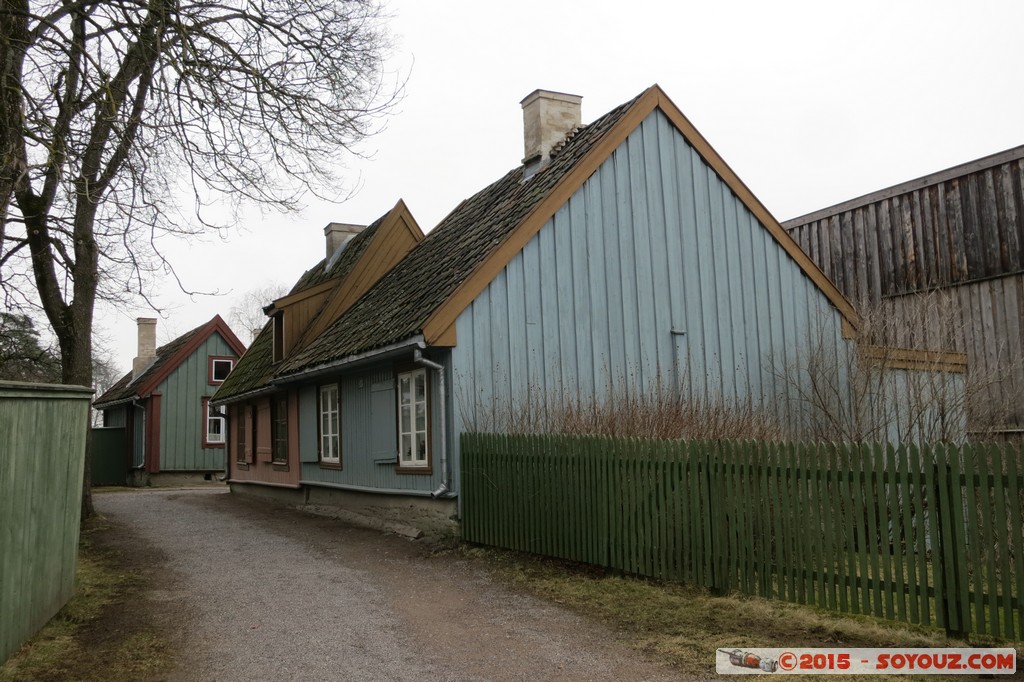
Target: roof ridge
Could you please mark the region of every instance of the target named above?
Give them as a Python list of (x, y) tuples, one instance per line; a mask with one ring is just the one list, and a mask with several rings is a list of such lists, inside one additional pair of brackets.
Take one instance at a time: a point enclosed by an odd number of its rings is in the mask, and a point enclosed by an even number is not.
[(785, 229), (790, 230), (803, 225), (859, 208), (890, 198), (933, 186), (974, 173), (980, 172), (1024, 158), (1024, 145), (1020, 145), (914, 178), (879, 189), (787, 220), (781, 223)]

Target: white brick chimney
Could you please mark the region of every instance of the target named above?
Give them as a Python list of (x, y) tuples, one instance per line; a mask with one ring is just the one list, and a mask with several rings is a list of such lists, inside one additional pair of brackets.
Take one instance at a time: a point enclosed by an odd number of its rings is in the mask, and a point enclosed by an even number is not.
[(133, 361), (133, 380), (137, 379), (142, 372), (153, 362), (156, 356), (156, 330), (157, 318), (141, 318), (137, 319), (137, 355)]
[(332, 222), (325, 227), (324, 230), (326, 245), (326, 258), (329, 259), (334, 255), (340, 245), (348, 238), (354, 236), (366, 228), (366, 226), (353, 224), (337, 223)]
[(524, 124), (524, 178), (528, 179), (536, 172), (550, 163), (550, 154), (553, 147), (563, 140), (568, 134), (581, 125), (581, 96), (539, 89), (537, 89), (521, 101)]

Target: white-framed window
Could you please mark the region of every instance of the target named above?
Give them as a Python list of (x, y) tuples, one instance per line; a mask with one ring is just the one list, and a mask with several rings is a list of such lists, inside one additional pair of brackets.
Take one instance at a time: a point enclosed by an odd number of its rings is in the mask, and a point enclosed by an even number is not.
[(319, 412), (320, 456), (321, 462), (329, 464), (340, 464), (341, 460), (340, 441), (340, 412), (338, 384), (319, 386)]
[(226, 421), (223, 415), (215, 408), (210, 403), (208, 398), (203, 398), (203, 411), (205, 418), (205, 432), (203, 444), (206, 446), (222, 446), (225, 442), (225, 433)]
[(211, 385), (219, 385), (225, 380), (233, 368), (234, 362), (234, 358), (222, 357), (211, 357), (210, 359), (208, 383)]
[(430, 467), (430, 458), (428, 432), (428, 394), (426, 369), (422, 368), (398, 374), (397, 378), (399, 466), (409, 468)]

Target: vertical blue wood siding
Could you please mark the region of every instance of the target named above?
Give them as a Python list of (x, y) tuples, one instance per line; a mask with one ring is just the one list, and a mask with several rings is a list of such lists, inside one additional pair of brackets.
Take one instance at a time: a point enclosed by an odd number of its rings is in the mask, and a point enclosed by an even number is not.
[(839, 313), (775, 240), (659, 111), (646, 119), (456, 320), (458, 345), (453, 352), (456, 422), (461, 430), (487, 421), (485, 410), (529, 401), (551, 410), (564, 401), (669, 389), (697, 398), (729, 403), (751, 399), (776, 411), (780, 419), (798, 429), (803, 418), (786, 404), (787, 383), (778, 376), (813, 337), (822, 337), (836, 353), (849, 353), (849, 343), (841, 338)]
[[(300, 392), (300, 460), (302, 468), (301, 480), (308, 484), (324, 483), (390, 490), (428, 492), (436, 488), (441, 480), (440, 455), (440, 408), (437, 373), (429, 369), (431, 396), (430, 404), (432, 475), (396, 473), (394, 466), (397, 458), (397, 399), (395, 389), (395, 373), (392, 365), (388, 364), (340, 376), (326, 377), (316, 386), (306, 386)], [(337, 382), (340, 386), (342, 469), (321, 467), (318, 462), (317, 423), (317, 386)], [(432, 359), (446, 365), (449, 358), (446, 353)]]
[(221, 335), (214, 333), (161, 383), (155, 391), (162, 394), (160, 421), (160, 471), (218, 471), (224, 468), (224, 448), (202, 448), (202, 440), (206, 426), (202, 408), (202, 398), (212, 396), (218, 387), (208, 384), (209, 356), (235, 356), (234, 352)]
[(104, 411), (104, 427), (125, 427), (127, 424), (127, 411), (130, 407), (122, 405)]

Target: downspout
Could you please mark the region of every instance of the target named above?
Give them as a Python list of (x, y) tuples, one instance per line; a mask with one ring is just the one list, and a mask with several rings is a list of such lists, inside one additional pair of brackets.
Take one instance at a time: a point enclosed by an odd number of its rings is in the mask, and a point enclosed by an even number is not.
[(431, 493), (431, 498), (453, 497), (451, 489), (451, 479), (448, 465), (447, 448), (447, 431), (446, 427), (447, 415), (446, 387), (444, 366), (423, 357), (421, 348), (415, 348), (413, 357), (414, 363), (437, 371), (439, 379), (439, 388), (441, 423), (441, 430), (440, 437), (441, 441), (440, 464), (442, 475), (441, 485)]
[(229, 414), (230, 412), (226, 404), (221, 406), (224, 410), (223, 416), (224, 422), (224, 449), (225, 453), (224, 472), (217, 480), (222, 483), (227, 481), (230, 477), (230, 437), (231, 431)]

